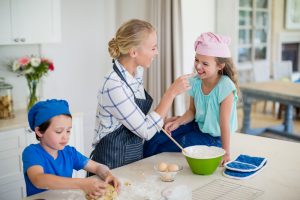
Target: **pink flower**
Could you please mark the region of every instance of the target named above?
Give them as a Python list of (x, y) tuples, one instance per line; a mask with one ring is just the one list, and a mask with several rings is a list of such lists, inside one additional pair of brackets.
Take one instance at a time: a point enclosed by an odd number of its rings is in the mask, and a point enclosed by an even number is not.
[(54, 66), (52, 62), (50, 62), (48, 68), (51, 72), (52, 71), (54, 70)]
[(20, 65), (24, 66), (28, 64), (29, 64), (30, 60), (30, 58), (26, 57), (21, 57), (23, 58), (19, 58), (18, 61)]

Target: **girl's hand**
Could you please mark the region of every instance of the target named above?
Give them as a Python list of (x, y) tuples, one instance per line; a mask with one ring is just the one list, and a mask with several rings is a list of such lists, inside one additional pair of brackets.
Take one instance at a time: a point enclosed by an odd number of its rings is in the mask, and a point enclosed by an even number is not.
[(226, 153), (225, 154), (222, 159), (221, 165), (224, 166), (225, 163), (230, 161), (230, 154)]
[(164, 126), (166, 131), (171, 135), (171, 131), (173, 131), (177, 129), (180, 125), (181, 124), (177, 121), (179, 120), (174, 120), (176, 121), (169, 122), (164, 125), (166, 126)]
[(166, 118), (164, 123), (166, 124), (167, 123), (172, 122), (178, 119), (180, 116), (172, 116), (174, 117)]
[(120, 183), (118, 179), (110, 173), (106, 176), (105, 181), (105, 183), (111, 184), (115, 189), (118, 193), (120, 190)]
[(104, 195), (106, 190), (106, 188), (108, 184), (99, 179), (93, 178), (83, 178), (81, 181), (81, 187), (80, 187), (88, 196), (92, 198), (96, 198)]

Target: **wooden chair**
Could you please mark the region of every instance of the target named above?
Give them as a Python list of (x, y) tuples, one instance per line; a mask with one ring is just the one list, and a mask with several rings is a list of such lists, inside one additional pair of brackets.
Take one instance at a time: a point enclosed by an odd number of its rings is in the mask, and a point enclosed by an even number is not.
[[(261, 63), (261, 64), (253, 66), (253, 80), (256, 82), (263, 82), (270, 81), (271, 79), (271, 77), (270, 68), (269, 68), (267, 63)], [(263, 112), (266, 113), (267, 103), (267, 101), (264, 101), (263, 108)], [(256, 110), (256, 102), (253, 107), (254, 109), (254, 113)], [(272, 110), (272, 113), (275, 114), (275, 106)]]
[[(273, 76), (275, 80), (290, 81), (292, 81), (292, 61), (282, 61), (278, 62), (275, 62), (273, 65)], [(279, 119), (281, 119), (282, 112), (284, 109), (284, 105), (280, 103), (277, 115), (278, 120)], [(296, 113), (299, 113), (299, 108), (296, 108)]]

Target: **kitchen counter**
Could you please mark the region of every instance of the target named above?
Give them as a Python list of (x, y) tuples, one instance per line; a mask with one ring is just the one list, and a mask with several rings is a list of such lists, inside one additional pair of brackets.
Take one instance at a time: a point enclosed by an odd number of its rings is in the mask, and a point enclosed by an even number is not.
[(15, 117), (10, 119), (0, 119), (0, 132), (3, 131), (5, 131), (13, 129), (27, 127), (28, 125), (27, 115), (27, 111), (25, 110), (18, 110), (14, 112)]
[[(29, 126), (27, 116), (27, 110), (18, 110), (14, 112), (15, 116), (14, 118), (8, 119), (0, 119), (0, 132), (5, 131), (11, 130), (14, 129), (27, 127)], [(71, 115), (77, 116), (82, 115), (82, 113), (75, 113)]]
[[(256, 175), (246, 180), (236, 180), (224, 177), (222, 174), (224, 168), (220, 167), (211, 175), (207, 176), (196, 175), (192, 173), (184, 157), (181, 153), (162, 153), (119, 168), (114, 169), (113, 173), (120, 178), (123, 184), (119, 198), (121, 200), (160, 199), (161, 190), (169, 186), (182, 184), (187, 186), (194, 191), (200, 188), (208, 187), (208, 184), (219, 182), (225, 183), (222, 188), (232, 185), (236, 185), (240, 188), (245, 188), (243, 195), (250, 194), (245, 192), (256, 192), (256, 199), (265, 200), (285, 199), (294, 200), (299, 199), (300, 195), (300, 155), (300, 143), (291, 142), (249, 135), (237, 133), (232, 136), (232, 160), (240, 154), (246, 154), (252, 156), (266, 157), (268, 161), (264, 169)], [(45, 192), (25, 198), (25, 200), (44, 199), (50, 200), (67, 199), (85, 199), (83, 192), (79, 190), (50, 190)], [(153, 168), (154, 165), (161, 161), (169, 163), (176, 163), (183, 166), (183, 170), (178, 173), (174, 182), (162, 182)], [(235, 199), (245, 199), (246, 196), (241, 196)], [(125, 182), (130, 184), (126, 186)], [(217, 191), (211, 193), (219, 192)]]

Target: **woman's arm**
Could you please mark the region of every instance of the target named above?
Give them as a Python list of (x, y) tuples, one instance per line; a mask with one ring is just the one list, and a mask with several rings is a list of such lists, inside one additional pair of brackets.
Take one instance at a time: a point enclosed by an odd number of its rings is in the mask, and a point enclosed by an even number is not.
[(165, 124), (165, 129), (170, 133), (172, 131), (176, 129), (181, 125), (186, 124), (190, 122), (194, 119), (195, 115), (195, 109), (193, 97), (190, 97), (190, 103), (189, 108), (182, 116), (171, 122)]
[(193, 76), (195, 75), (193, 74), (186, 74), (188, 75), (184, 75), (176, 79), (173, 83), (167, 90), (163, 96), (160, 102), (156, 108), (155, 109), (156, 112), (163, 118), (165, 118), (172, 104), (175, 97), (180, 94), (190, 89), (189, 81), (188, 79)]
[(128, 88), (126, 84), (122, 84), (122, 82), (114, 81), (103, 91), (101, 95), (102, 107), (105, 111), (111, 115), (121, 123), (127, 128), (135, 134), (140, 137), (147, 140), (153, 137), (156, 132), (160, 131), (163, 124), (163, 119), (167, 114), (168, 111), (171, 106), (175, 96), (189, 89), (190, 87), (188, 82), (188, 78), (192, 75), (183, 75), (174, 82), (166, 92), (161, 101), (155, 110), (145, 115), (134, 101), (132, 91)]
[(221, 132), (222, 148), (225, 149), (226, 153), (223, 157), (222, 164), (223, 166), (226, 162), (230, 161), (230, 120), (233, 104), (234, 99), (234, 95), (235, 94), (231, 93), (221, 102), (220, 111), (220, 126)]
[(80, 189), (84, 191), (85, 193), (94, 195), (95, 196), (100, 196), (104, 194), (107, 186), (107, 183), (106, 183), (99, 179), (91, 178), (70, 178), (49, 174), (45, 174), (43, 169), (44, 168), (39, 165), (35, 165), (27, 169), (27, 174), (29, 178), (29, 179), (35, 187), (42, 189)]

